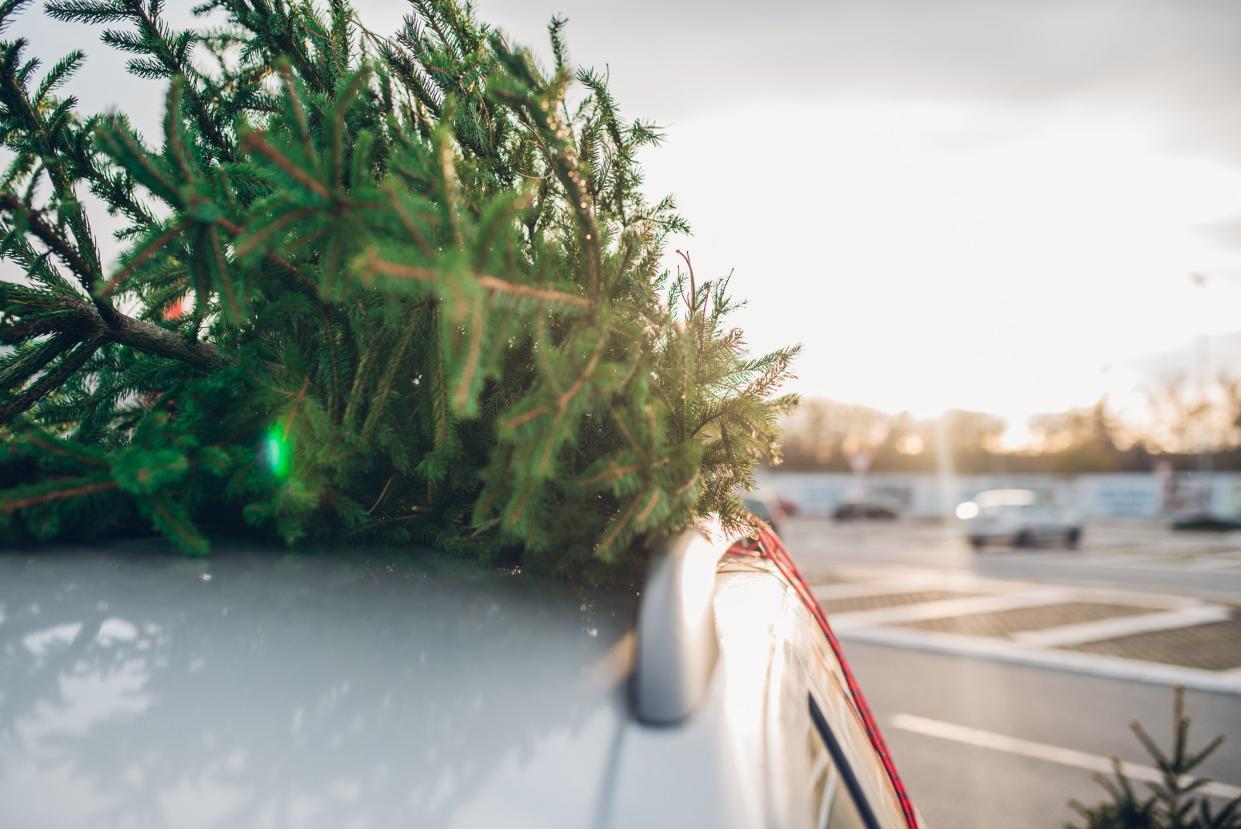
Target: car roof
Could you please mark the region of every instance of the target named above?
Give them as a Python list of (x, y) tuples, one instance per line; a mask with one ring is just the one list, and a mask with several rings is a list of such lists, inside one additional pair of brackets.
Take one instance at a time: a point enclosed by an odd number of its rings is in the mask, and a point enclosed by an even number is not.
[(845, 500), (851, 502), (874, 501), (892, 501), (896, 500), (891, 494), (874, 488), (855, 488), (848, 491), (845, 495)]
[(12, 825), (257, 826), (590, 826), (617, 736), (628, 718), (625, 695), (636, 603), (633, 591), (604, 593), (518, 573), (472, 565), (441, 554), (356, 551), (292, 555), (228, 545), (204, 559), (188, 559), (133, 545), (0, 554), (0, 800)]
[(0, 804), (14, 825), (162, 827), (520, 827), (681, 825), (735, 829), (783, 820), (775, 791), (783, 785), (803, 809), (801, 781), (774, 776), (786, 718), (776, 699), (798, 691), (772, 667), (788, 649), (817, 663), (836, 738), (854, 747), (869, 801), (888, 811), (882, 826), (904, 826), (898, 805), (828, 641), (783, 570), (752, 552), (725, 555), (731, 540), (701, 527), (666, 543), (641, 591), (603, 592), (456, 560), (447, 554), (350, 549), (288, 554), (227, 544), (204, 560), (171, 555), (159, 544), (0, 554)]
[(1038, 492), (1028, 489), (998, 489), (980, 492), (974, 500), (981, 507), (1006, 506), (1026, 506), (1034, 504), (1038, 499)]

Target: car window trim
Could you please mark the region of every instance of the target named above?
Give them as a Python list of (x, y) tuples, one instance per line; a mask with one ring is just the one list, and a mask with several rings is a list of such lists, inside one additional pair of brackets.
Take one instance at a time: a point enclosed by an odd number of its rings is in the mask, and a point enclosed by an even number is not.
[(815, 727), (826, 746), (838, 773), (845, 785), (867, 829), (882, 829), (876, 818), (874, 813), (849, 762), (834, 735), (812, 692), (808, 692), (807, 696), (810, 715)]

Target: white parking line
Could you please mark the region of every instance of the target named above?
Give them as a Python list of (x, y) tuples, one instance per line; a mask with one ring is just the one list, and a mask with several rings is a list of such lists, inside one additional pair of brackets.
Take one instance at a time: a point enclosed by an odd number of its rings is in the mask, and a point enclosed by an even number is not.
[(1188, 558), (1171, 555), (1155, 556), (1144, 556), (1121, 554), (1082, 557), (1076, 554), (1053, 558), (1046, 554), (1010, 554), (1001, 559), (996, 559), (987, 563), (1001, 566), (1015, 564), (1031, 564), (1036, 565), (1053, 564), (1072, 569), (1123, 569), (1151, 573), (1174, 573), (1216, 571), (1231, 575), (1236, 568), (1237, 560), (1230, 559), (1224, 560), (1206, 559), (1199, 557)]
[(983, 613), (989, 613), (1062, 603), (1069, 600), (1073, 594), (1068, 588), (1048, 587), (996, 596), (983, 596), (942, 600), (838, 614), (829, 617), (833, 628), (840, 631), (863, 627), (872, 627)]
[(1104, 655), (1062, 650), (1041, 649), (1006, 640), (899, 628), (855, 628), (836, 631), (841, 640), (934, 653), (985, 659), (1045, 669), (1058, 670), (1100, 677), (1170, 686), (1178, 684), (1190, 689), (1241, 695), (1241, 669), (1226, 671), (1213, 671)]
[(1212, 559), (1198, 558), (1189, 562), (1185, 565), (1186, 569), (1201, 571), (1221, 571), (1241, 568), (1241, 561), (1234, 559)]
[(814, 594), (819, 601), (825, 601), (896, 594), (922, 591), (928, 588), (940, 589), (941, 585), (931, 576), (909, 576), (897, 578), (873, 578), (867, 581), (848, 582), (812, 587)]
[(1025, 645), (1044, 647), (1065, 647), (1137, 634), (1168, 630), (1226, 621), (1232, 617), (1232, 609), (1227, 607), (1207, 605), (1186, 607), (1175, 610), (1105, 619), (1039, 630), (1018, 632), (1012, 635), (1012, 640)]
[[(997, 596), (1020, 595), (1052, 587), (1043, 583), (1008, 579), (985, 578), (974, 574), (952, 573), (922, 569), (907, 569), (841, 568), (838, 572), (850, 580), (844, 583), (813, 586), (815, 596), (825, 601), (837, 599), (931, 590), (945, 590)], [(1065, 591), (1066, 601), (1097, 601), (1148, 606), (1154, 609), (1173, 609), (1192, 606), (1202, 606), (1203, 601), (1197, 598), (1138, 589), (1119, 589), (1094, 585), (1088, 586), (1054, 585), (1054, 589)]]
[[(895, 728), (928, 736), (1087, 770), (1109, 774), (1113, 769), (1112, 761), (1108, 758), (1067, 748), (1022, 739), (948, 722), (898, 712), (890, 720)], [(1156, 768), (1122, 761), (1121, 768), (1130, 779), (1145, 782), (1161, 782), (1163, 778)], [(1231, 799), (1241, 796), (1241, 787), (1219, 782), (1208, 782), (1199, 791), (1217, 797)], [(1191, 783), (1195, 778), (1187, 776), (1181, 779), (1184, 785)]]

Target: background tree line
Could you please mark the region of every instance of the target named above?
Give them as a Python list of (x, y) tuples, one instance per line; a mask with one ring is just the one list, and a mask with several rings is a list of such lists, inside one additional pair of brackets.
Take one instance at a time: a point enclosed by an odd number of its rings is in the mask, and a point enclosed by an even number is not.
[(807, 400), (783, 422), (783, 466), (784, 470), (849, 472), (852, 458), (861, 455), (875, 472), (934, 472), (947, 462), (958, 473), (1037, 473), (1148, 472), (1163, 460), (1177, 469), (1198, 469), (1206, 461), (1213, 470), (1241, 471), (1241, 379), (1224, 376), (1204, 387), (1181, 375), (1166, 380), (1147, 392), (1147, 415), (1141, 422), (1121, 417), (1105, 398), (1092, 405), (1034, 416), (1028, 423), (1029, 440), (1017, 448), (1003, 445), (1007, 421), (991, 413), (952, 409), (935, 418), (917, 418), (907, 412), (892, 414), (865, 406), (822, 399)]

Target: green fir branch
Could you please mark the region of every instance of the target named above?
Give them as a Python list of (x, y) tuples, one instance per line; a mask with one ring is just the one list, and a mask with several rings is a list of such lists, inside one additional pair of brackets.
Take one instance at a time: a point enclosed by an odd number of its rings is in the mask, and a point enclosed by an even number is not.
[[(206, 524), (282, 539), (420, 540), (472, 555), (521, 557), (537, 569), (590, 580), (636, 571), (652, 541), (710, 513), (742, 521), (736, 492), (751, 483), (754, 463), (779, 457), (775, 422), (793, 399), (777, 396), (797, 349), (752, 358), (726, 319), (736, 306), (722, 281), (662, 271), (668, 235), (689, 231), (670, 198), (647, 202), (637, 153), (661, 139), (656, 126), (624, 117), (604, 74), (571, 67), (561, 18), (549, 25), (554, 65), (549, 73), (455, 0), (419, 0), (391, 38), (366, 30), (346, 0), (315, 5), (212, 0), (212, 28), (174, 29), (150, 0), (50, 0), (46, 12), (60, 27), (98, 26), (105, 46), (125, 54), (132, 74), (167, 87), (161, 136), (143, 137), (125, 115), (84, 114), (63, 90), (84, 59), (73, 50), (42, 74), (21, 40), (0, 41), (0, 133), (13, 154), (0, 187), (0, 254), (21, 276), (0, 285), (0, 422), (14, 439), (0, 458), (0, 541), (73, 534), (85, 514), (103, 533), (155, 528), (188, 554), (206, 551)], [(125, 221), (119, 263), (105, 274), (82, 195), (89, 191)], [(0, 32), (23, 4), (0, 1)]]

